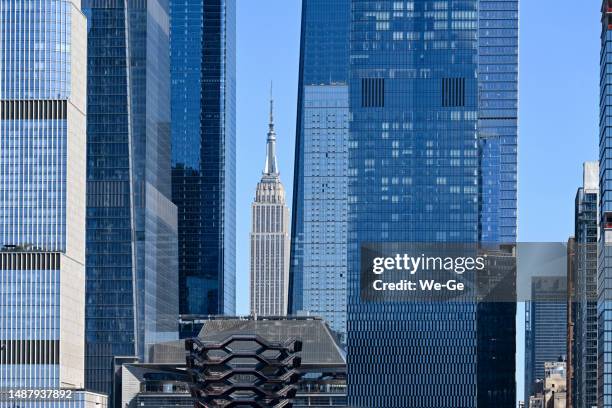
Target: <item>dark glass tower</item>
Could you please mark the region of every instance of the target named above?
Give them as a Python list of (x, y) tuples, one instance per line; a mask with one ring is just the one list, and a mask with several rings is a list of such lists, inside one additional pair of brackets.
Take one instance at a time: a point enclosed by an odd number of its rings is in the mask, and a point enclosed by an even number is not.
[(593, 407), (597, 405), (597, 249), (597, 210), (599, 173), (597, 162), (585, 162), (584, 167), (583, 186), (578, 189), (575, 201), (575, 249), (573, 257), (573, 296), (572, 313), (574, 320), (572, 359), (574, 378), (572, 390), (572, 401), (574, 407)]
[(87, 176), (86, 386), (91, 389), (112, 395), (113, 359), (118, 356), (136, 356), (146, 361), (150, 344), (175, 339), (178, 335), (178, 298), (176, 233), (176, 207), (171, 203), (170, 128), (169, 9), (167, 0), (132, 1), (108, 0), (86, 0), (81, 4), (88, 19)]
[(178, 209), (180, 314), (235, 314), (236, 164), (235, 95), (236, 89), (235, 57), (236, 29), (236, 0), (171, 0), (171, 65), (172, 87), (172, 198)]
[(299, 314), (308, 313), (323, 317), (340, 336), (342, 343), (346, 341), (346, 293), (347, 270), (346, 262), (347, 220), (348, 122), (348, 83), (350, 0), (303, 0), (302, 7), (301, 51), (298, 96), (298, 116), (295, 161), (290, 276), (290, 313)]
[[(348, 229), (348, 403), (354, 407), (515, 407), (514, 352), (515, 305), (479, 305), (472, 303), (370, 303), (360, 300), (360, 247), (362, 243), (401, 242), (514, 242), (516, 231), (516, 150), (518, 1), (378, 1), (352, 0), (349, 84)], [(494, 364), (497, 356), (503, 356), (503, 363)]]

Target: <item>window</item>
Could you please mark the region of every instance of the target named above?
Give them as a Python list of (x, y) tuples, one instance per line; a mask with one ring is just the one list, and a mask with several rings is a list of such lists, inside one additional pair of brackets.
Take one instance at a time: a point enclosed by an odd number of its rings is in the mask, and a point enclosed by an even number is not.
[(460, 107), (465, 106), (465, 78), (442, 78), (442, 107)]
[(384, 107), (385, 82), (384, 78), (362, 78), (361, 89), (362, 103), (362, 107)]

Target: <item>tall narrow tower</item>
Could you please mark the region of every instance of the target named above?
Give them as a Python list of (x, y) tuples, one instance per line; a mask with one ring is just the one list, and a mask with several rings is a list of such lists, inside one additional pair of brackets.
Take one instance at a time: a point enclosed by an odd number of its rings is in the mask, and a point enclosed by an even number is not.
[(257, 185), (256, 196), (252, 208), (251, 257), (251, 315), (280, 316), (287, 314), (289, 271), (289, 211), (285, 201), (285, 191), (280, 179), (276, 157), (276, 136), (274, 128), (273, 111), (273, 99), (270, 103), (270, 117), (269, 130), (267, 136), (267, 149), (265, 166), (261, 181)]
[(172, 199), (178, 210), (179, 310), (181, 314), (235, 314), (236, 202), (236, 0), (174, 0), (170, 2), (171, 18), (171, 71)]
[(609, 329), (612, 321), (612, 192), (609, 188), (612, 184), (612, 164), (611, 158), (612, 126), (612, 106), (609, 101), (612, 94), (612, 89), (609, 72), (612, 65), (611, 59), (612, 53), (612, 0), (602, 0), (602, 21), (600, 71), (600, 90), (599, 183), (599, 214), (597, 215), (599, 223), (597, 287), (597, 328), (598, 332), (597, 345), (598, 376), (597, 381), (597, 407), (612, 407), (612, 368), (609, 364), (612, 360), (612, 340)]
[[(86, 97), (86, 17), (81, 13), (79, 0), (51, 0), (43, 2), (10, 1), (3, 1), (0, 7), (0, 54), (2, 58), (0, 73), (0, 407), (19, 406), (65, 408), (106, 407), (106, 397), (77, 391), (84, 388), (85, 273)], [(30, 394), (26, 401), (8, 390), (42, 389), (55, 390), (52, 401)]]

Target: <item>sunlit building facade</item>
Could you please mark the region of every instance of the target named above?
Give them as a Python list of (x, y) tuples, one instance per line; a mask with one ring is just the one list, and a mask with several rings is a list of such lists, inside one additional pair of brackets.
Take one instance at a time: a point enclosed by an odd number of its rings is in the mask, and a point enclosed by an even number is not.
[(348, 173), (348, 405), (355, 407), (440, 407), (515, 406), (514, 331), (515, 305), (484, 305), (473, 303), (370, 303), (360, 298), (360, 250), (363, 243), (424, 242), (495, 243), (516, 241), (516, 149), (518, 34), (518, 1), (351, 1), (350, 39)]
[(86, 384), (89, 389), (111, 395), (114, 357), (135, 356), (146, 362), (150, 344), (178, 338), (177, 234), (177, 211), (171, 200), (170, 117), (169, 5), (167, 0), (137, 1), (110, 1), (84, 0), (81, 7), (88, 19), (87, 102), (87, 235)]
[(291, 238), (290, 295), (289, 307), (292, 314), (308, 314), (322, 317), (339, 336), (342, 343), (346, 342), (347, 252), (347, 196), (349, 96), (348, 83), (350, 1), (304, 0), (302, 4), (302, 23), (298, 102), (298, 116), (296, 144)]
[[(68, 0), (34, 2), (4, 1), (0, 9), (0, 57), (2, 64), (0, 71), (0, 407), (44, 408), (93, 407), (92, 402), (97, 401), (100, 408), (106, 407), (106, 396), (80, 392), (84, 388), (85, 272), (85, 214), (86, 100), (86, 20), (80, 9), (80, 1)], [(20, 398), (14, 390), (47, 388), (70, 393), (71, 398), (46, 401), (42, 398)]]

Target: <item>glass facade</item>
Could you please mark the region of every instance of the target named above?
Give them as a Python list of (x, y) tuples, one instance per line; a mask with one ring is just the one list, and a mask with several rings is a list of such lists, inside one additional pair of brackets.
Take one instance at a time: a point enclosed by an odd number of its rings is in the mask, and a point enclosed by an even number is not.
[(531, 287), (531, 301), (526, 303), (525, 356), (525, 400), (529, 401), (529, 396), (535, 395), (536, 391), (535, 381), (544, 379), (545, 372), (544, 365), (548, 362), (556, 362), (567, 355), (567, 337), (563, 334), (567, 333), (567, 302), (559, 299), (565, 299), (567, 294), (567, 282), (565, 278), (557, 277), (533, 277)]
[(126, 2), (117, 0), (104, 1), (86, 0), (81, 4), (88, 19), (87, 223), (87, 281), (86, 380), (88, 388), (111, 395), (114, 356), (136, 356), (146, 361), (149, 345), (178, 338), (178, 286), (176, 281), (177, 259), (176, 239), (177, 235), (176, 208), (171, 201), (170, 131), (169, 4), (163, 0)]
[[(514, 242), (516, 230), (516, 96), (518, 1), (378, 1), (352, 0), (349, 88), (350, 113), (348, 153), (348, 401), (353, 407), (469, 407), (484, 406), (511, 407), (515, 406), (514, 340), (495, 342), (500, 339), (514, 339), (515, 306), (501, 307), (471, 303), (370, 303), (360, 300), (360, 245), (375, 242)], [(494, 356), (505, 356), (504, 364), (493, 364)], [(486, 73), (504, 73), (503, 81)]]
[(577, 192), (575, 203), (575, 252), (573, 257), (574, 279), (573, 285), (574, 291), (573, 296), (574, 340), (572, 353), (574, 377), (572, 397), (574, 407), (592, 407), (597, 406), (597, 304), (596, 300), (597, 290), (597, 244), (598, 236), (597, 231), (598, 171), (596, 162), (584, 164), (593, 166), (592, 177), (587, 179), (587, 172), (585, 167), (585, 184)]
[[(0, 4), (0, 158), (0, 393), (0, 407), (16, 406), (13, 402), (7, 401), (2, 388), (63, 388), (82, 389), (84, 385), (83, 367), (84, 353), (82, 339), (74, 335), (84, 332), (85, 180), (83, 172), (85, 157), (85, 19), (74, 0), (49, 0), (42, 2), (7, 0)], [(22, 406), (50, 407), (54, 404), (37, 402), (18, 404)]]
[(307, 313), (323, 317), (340, 337), (342, 343), (346, 342), (347, 250), (347, 197), (349, 94), (348, 81), (350, 1), (303, 0), (302, 5), (302, 19), (301, 52), (298, 97), (298, 116), (295, 163), (290, 273), (290, 313), (297, 314)]
[(172, 150), (172, 198), (178, 209), (180, 314), (235, 314), (236, 167), (236, 103), (235, 99), (236, 87), (235, 58), (236, 48), (236, 0), (171, 0)]
[(602, 0), (602, 26), (600, 64), (600, 117), (599, 156), (599, 191), (600, 195), (599, 208), (599, 239), (597, 284), (598, 296), (597, 300), (598, 332), (597, 348), (598, 346), (597, 403), (599, 408), (607, 408), (612, 407), (612, 1)]

